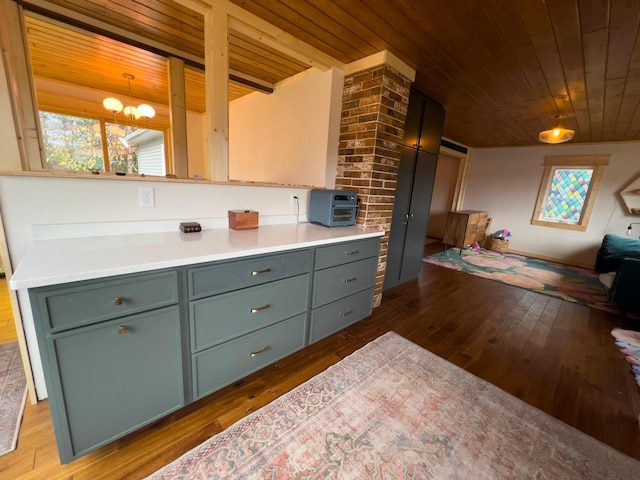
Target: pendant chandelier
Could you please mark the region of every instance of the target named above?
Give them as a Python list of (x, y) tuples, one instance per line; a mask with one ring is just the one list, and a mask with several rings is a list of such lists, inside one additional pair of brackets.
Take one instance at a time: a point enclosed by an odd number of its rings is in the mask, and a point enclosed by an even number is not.
[(539, 133), (539, 141), (546, 143), (553, 144), (557, 144), (569, 141), (574, 137), (575, 131), (570, 129), (563, 128), (561, 125), (561, 120), (566, 117), (562, 115), (557, 116), (558, 122), (557, 126), (553, 129), (543, 131)]
[(141, 104), (136, 107), (132, 105), (131, 92), (131, 81), (136, 79), (134, 75), (127, 73), (123, 73), (122, 75), (128, 82), (128, 91), (129, 101), (127, 106), (125, 107), (121, 101), (116, 98), (112, 97), (105, 98), (103, 101), (104, 108), (113, 113), (114, 122), (117, 122), (116, 118), (116, 114), (123, 112), (126, 117), (129, 124), (134, 127), (137, 127), (136, 121), (143, 117), (147, 121), (155, 116), (155, 110), (149, 105), (145, 104)]

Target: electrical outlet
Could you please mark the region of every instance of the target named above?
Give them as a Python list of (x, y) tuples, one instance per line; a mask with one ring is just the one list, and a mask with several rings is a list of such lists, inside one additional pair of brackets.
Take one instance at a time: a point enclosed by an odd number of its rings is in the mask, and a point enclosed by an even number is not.
[(295, 207), (299, 205), (299, 197), (294, 193), (290, 193), (290, 206), (291, 206)]
[(155, 207), (154, 196), (154, 192), (153, 188), (139, 188), (139, 207)]

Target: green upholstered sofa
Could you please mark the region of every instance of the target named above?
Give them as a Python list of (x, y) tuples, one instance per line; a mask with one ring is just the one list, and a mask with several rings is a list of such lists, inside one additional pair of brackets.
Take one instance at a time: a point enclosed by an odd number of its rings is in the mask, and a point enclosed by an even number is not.
[(617, 235), (606, 234), (596, 257), (595, 270), (600, 276), (602, 282), (608, 288), (609, 302), (622, 308), (623, 313), (628, 311), (640, 314), (640, 239), (636, 239)]

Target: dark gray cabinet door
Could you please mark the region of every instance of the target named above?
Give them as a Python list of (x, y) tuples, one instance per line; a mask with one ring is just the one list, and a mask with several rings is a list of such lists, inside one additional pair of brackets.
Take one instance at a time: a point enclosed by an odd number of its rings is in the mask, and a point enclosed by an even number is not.
[(157, 310), (97, 324), (50, 336), (49, 341), (55, 359), (52, 367), (59, 380), (53, 383), (55, 398), (64, 400), (52, 402), (52, 410), (57, 433), (64, 432), (58, 439), (60, 455), (64, 463), (141, 427), (183, 406), (183, 383), (181, 363), (180, 322), (178, 305)]
[(394, 207), (388, 248), (387, 265), (384, 282), (384, 290), (417, 277), (420, 269), (424, 246), (434, 181), (437, 164), (437, 156), (430, 153), (405, 149), (402, 154), (398, 181), (398, 185)]
[(444, 118), (444, 107), (412, 88), (410, 95), (405, 127), (404, 146), (401, 151), (401, 155), (388, 248), (386, 270), (383, 288), (387, 289), (417, 277), (419, 273), (424, 246), (436, 167)]
[(420, 271), (424, 248), (432, 194), (437, 164), (437, 155), (430, 153), (419, 151), (417, 158), (412, 191), (409, 218), (407, 225), (402, 259), (398, 283), (402, 283), (417, 277)]
[(443, 127), (445, 111), (441, 105), (427, 97), (423, 97), (423, 118), (420, 133), (420, 151), (425, 152), (433, 153), (437, 155), (439, 152)]
[(415, 89), (411, 89), (409, 98), (409, 102), (405, 122), (403, 141), (403, 145), (414, 149), (417, 149), (421, 134), (422, 121), (424, 109), (424, 95)]
[(413, 148), (403, 147), (401, 151), (401, 155), (397, 186), (391, 224), (387, 255), (387, 262), (383, 288), (387, 289), (399, 284), (400, 273), (405, 246), (405, 241), (407, 230), (411, 205), (411, 197), (413, 186), (413, 180), (415, 173), (417, 150)]

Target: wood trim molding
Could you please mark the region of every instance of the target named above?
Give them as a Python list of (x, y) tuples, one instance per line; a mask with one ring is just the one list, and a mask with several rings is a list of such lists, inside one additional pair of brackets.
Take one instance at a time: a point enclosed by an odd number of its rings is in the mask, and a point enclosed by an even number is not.
[(544, 165), (551, 165), (555, 167), (574, 166), (605, 166), (609, 165), (610, 155), (572, 155), (570, 156), (546, 156), (545, 158)]
[[(33, 377), (24, 328), (22, 321), (21, 312), (16, 290), (9, 289), (8, 292), (12, 311), (13, 319), (16, 330), (21, 358), (25, 374), (29, 396), (31, 404), (36, 404), (38, 400)], [(7, 241), (1, 211), (0, 214), (0, 257), (6, 273), (7, 281), (9, 281), (13, 273), (12, 264)]]
[(22, 8), (12, 1), (8, 0), (0, 0), (0, 45), (7, 82), (10, 89), (10, 98), (19, 151), (23, 170), (39, 170), (43, 168), (44, 162), (43, 146), (41, 140), (39, 121), (37, 114), (37, 105), (22, 13)]
[(206, 83), (206, 132), (205, 175), (207, 179), (218, 181), (227, 181), (229, 177), (229, 138), (228, 131), (229, 125), (228, 76), (229, 63), (228, 50), (228, 17), (226, 12), (212, 6), (205, 14), (205, 61)]
[(185, 97), (184, 61), (175, 57), (169, 57), (168, 62), (169, 90), (169, 103), (171, 131), (171, 146), (170, 151), (174, 162), (167, 162), (173, 165), (173, 169), (172, 173), (181, 178), (189, 178), (188, 167), (187, 130), (187, 117)]
[(456, 185), (454, 193), (453, 204), (451, 207), (453, 211), (461, 210), (464, 202), (464, 196), (467, 184), (468, 176), (468, 159), (465, 157), (459, 157), (459, 163), (458, 172), (456, 180)]
[(393, 54), (387, 50), (384, 50), (377, 53), (350, 63), (345, 66), (344, 71), (345, 76), (371, 68), (386, 64), (390, 66), (396, 70), (411, 82), (415, 82), (416, 71)]

